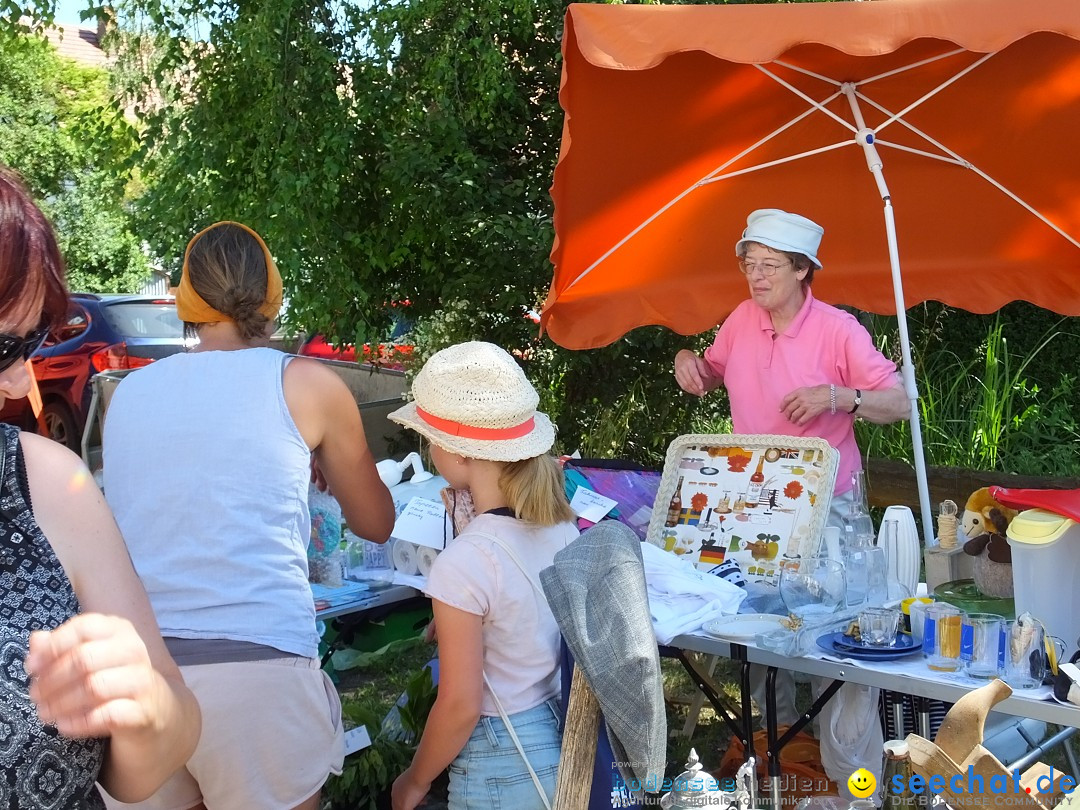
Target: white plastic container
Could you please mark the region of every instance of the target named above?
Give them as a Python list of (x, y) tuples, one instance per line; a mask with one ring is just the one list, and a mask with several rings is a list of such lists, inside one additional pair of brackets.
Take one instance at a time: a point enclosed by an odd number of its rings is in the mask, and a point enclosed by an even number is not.
[[(378, 462), (376, 466), (382, 481), (389, 489), (395, 506), (395, 515), (399, 516), (413, 498), (418, 497), (433, 501), (441, 504), (441, 490), (449, 485), (445, 478), (425, 471), (419, 453), (412, 452), (400, 461), (389, 459)], [(393, 581), (396, 570), (408, 575), (421, 574), (425, 576), (430, 569), (431, 556), (414, 544), (392, 537), (386, 544), (377, 544), (357, 537), (363, 548), (362, 563), (352, 575), (358, 579)], [(403, 475), (411, 469), (411, 478), (402, 482)]]
[(1049, 633), (1065, 641), (1066, 657), (1076, 650), (1080, 626), (1080, 524), (1073, 520), (1042, 509), (1032, 509), (1020, 513), (1009, 526), (1006, 533), (1012, 552), (1015, 611), (1016, 615), (1027, 612), (1043, 622)]
[[(425, 471), (418, 453), (409, 453), (402, 461), (396, 461), (391, 459), (380, 461), (376, 466), (381, 478), (389, 489), (394, 502), (396, 515), (400, 515), (412, 497), (420, 497), (437, 502), (441, 501), (441, 490), (449, 485), (445, 478)], [(402, 481), (403, 473), (411, 469), (412, 473), (408, 480)]]

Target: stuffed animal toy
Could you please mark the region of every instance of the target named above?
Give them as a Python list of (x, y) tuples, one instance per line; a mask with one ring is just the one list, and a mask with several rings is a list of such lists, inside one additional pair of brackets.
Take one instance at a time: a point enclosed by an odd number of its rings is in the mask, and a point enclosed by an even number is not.
[(1011, 561), (1011, 550), (1005, 535), (1007, 527), (1018, 512), (1002, 504), (992, 497), (988, 488), (984, 487), (977, 490), (968, 498), (962, 520), (962, 527), (968, 540), (963, 547), (963, 551), (974, 558), (974, 578), (977, 589), (985, 596), (998, 597), (1013, 597), (1013, 587)]

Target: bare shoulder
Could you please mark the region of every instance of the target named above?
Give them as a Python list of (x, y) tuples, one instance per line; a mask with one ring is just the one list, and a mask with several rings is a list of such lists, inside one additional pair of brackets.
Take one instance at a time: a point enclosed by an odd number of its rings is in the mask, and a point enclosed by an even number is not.
[(35, 522), (42, 530), (72, 582), (79, 598), (87, 609), (94, 609), (99, 601), (90, 587), (95, 577), (115, 586), (120, 568), (130, 566), (123, 543), (110, 510), (88, 469), (79, 457), (66, 448), (48, 439), (33, 434), (22, 433), (21, 440)]
[(311, 358), (298, 357), (291, 360), (285, 368), (283, 379), (287, 396), (318, 397), (333, 396), (343, 394), (349, 396), (348, 388), (338, 374), (325, 365)]
[(286, 403), (295, 423), (310, 448), (314, 449), (322, 444), (327, 434), (342, 422), (359, 422), (360, 418), (356, 403), (347, 385), (332, 369), (311, 358), (295, 358), (286, 365), (283, 377), (283, 386)]
[(81, 458), (59, 443), (33, 433), (21, 432), (20, 439), (32, 498), (35, 504), (50, 501), (70, 503), (71, 499), (90, 489), (94, 495), (98, 492), (91, 475)]

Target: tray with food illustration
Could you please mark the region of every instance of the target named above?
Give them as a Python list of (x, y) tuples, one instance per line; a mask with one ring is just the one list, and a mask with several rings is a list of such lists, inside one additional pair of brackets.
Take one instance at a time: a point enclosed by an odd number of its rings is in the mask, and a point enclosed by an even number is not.
[(694, 562), (699, 569), (712, 570), (729, 560), (735, 560), (750, 581), (776, 581), (785, 563), (818, 553), (837, 473), (838, 452), (822, 439), (773, 435), (691, 434), (678, 437), (670, 444), (646, 540)]

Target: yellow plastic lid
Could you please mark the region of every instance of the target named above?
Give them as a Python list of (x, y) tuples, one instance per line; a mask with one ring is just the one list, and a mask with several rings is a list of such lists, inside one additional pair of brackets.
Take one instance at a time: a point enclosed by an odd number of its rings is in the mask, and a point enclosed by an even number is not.
[(1022, 512), (1016, 516), (1007, 528), (1006, 533), (1008, 540), (1020, 543), (1035, 545), (1049, 544), (1056, 541), (1076, 523), (1072, 519), (1041, 509), (1030, 509)]

